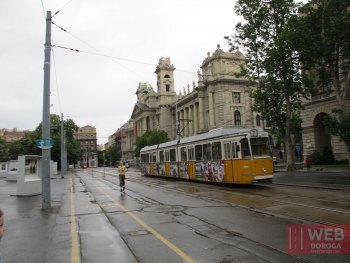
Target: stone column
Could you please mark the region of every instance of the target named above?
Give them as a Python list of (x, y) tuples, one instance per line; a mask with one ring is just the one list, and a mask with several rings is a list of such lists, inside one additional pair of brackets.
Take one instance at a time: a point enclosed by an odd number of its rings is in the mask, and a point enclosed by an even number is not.
[(215, 127), (214, 111), (213, 98), (213, 92), (209, 92), (211, 93), (208, 93), (209, 105), (209, 128), (211, 129)]
[(193, 105), (190, 105), (189, 110), (189, 120), (190, 118), (191, 122), (189, 122), (189, 136), (192, 136), (193, 134), (193, 126), (194, 122), (193, 113)]
[(198, 133), (198, 118), (199, 120), (198, 115), (198, 105), (196, 102), (193, 106), (193, 123), (194, 133)]
[(199, 131), (202, 131), (204, 128), (204, 115), (203, 102), (203, 98), (200, 97), (199, 100), (198, 108), (199, 122)]

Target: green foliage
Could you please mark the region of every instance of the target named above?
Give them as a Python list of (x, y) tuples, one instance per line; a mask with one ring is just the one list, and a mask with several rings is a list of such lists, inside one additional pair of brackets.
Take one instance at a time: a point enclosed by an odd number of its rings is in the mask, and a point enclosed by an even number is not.
[(142, 136), (136, 138), (136, 144), (135, 142), (136, 147), (134, 152), (136, 157), (139, 157), (141, 149), (146, 146), (154, 145), (162, 143), (167, 142), (171, 139), (168, 138), (168, 134), (165, 131), (161, 130), (154, 130), (150, 131), (146, 131)]
[(330, 165), (335, 164), (335, 158), (332, 149), (326, 146), (324, 148), (322, 153), (316, 152), (315, 152), (310, 155), (311, 159), (311, 163), (314, 165)]
[(102, 151), (98, 150), (97, 153), (98, 162), (99, 166), (103, 166), (108, 163), (106, 161), (106, 156), (105, 158), (106, 154), (105, 151)]
[(333, 116), (327, 115), (324, 117), (324, 121), (323, 121), (326, 128), (330, 135), (340, 136), (338, 137), (345, 143), (348, 148), (350, 148), (350, 114), (345, 115), (342, 110), (337, 109), (333, 109)]
[[(303, 66), (303, 70), (311, 76), (316, 86), (320, 87), (319, 92), (327, 92), (334, 91), (340, 96), (336, 97), (341, 104), (349, 91), (349, 81), (341, 81), (349, 77), (350, 53), (350, 2), (347, 0), (312, 0), (303, 7), (301, 11), (304, 15), (299, 17), (296, 27), (299, 40), (297, 44), (299, 56)], [(310, 85), (310, 83), (305, 83), (305, 85)]]
[[(0, 158), (2, 157), (7, 160), (12, 159), (17, 159), (18, 155), (41, 155), (41, 149), (36, 146), (36, 141), (41, 138), (42, 125), (40, 123), (35, 131), (27, 133), (23, 138), (17, 141), (6, 143), (7, 155), (2, 155), (0, 150)], [(78, 128), (71, 119), (67, 119), (69, 120), (64, 120), (64, 128), (66, 133), (67, 147), (67, 157), (69, 164), (73, 164), (77, 162), (80, 158), (80, 146), (79, 142), (74, 139), (74, 134), (77, 128)], [(58, 162), (60, 168), (61, 146), (61, 121), (59, 115), (51, 115), (50, 117), (51, 137), (55, 143), (51, 149), (51, 159)], [(2, 149), (0, 139), (0, 149)]]
[(106, 158), (106, 166), (107, 164), (110, 166), (115, 166), (121, 158), (122, 157), (121, 152), (121, 150), (120, 145), (115, 144), (111, 146), (107, 149), (105, 156)]
[(6, 141), (1, 138), (0, 139), (0, 162), (4, 162), (8, 160), (9, 160), (9, 151), (8, 146), (6, 142)]
[(236, 14), (242, 17), (246, 22), (236, 24), (236, 35), (229, 37), (225, 37), (229, 42), (232, 50), (238, 47), (243, 47), (246, 58), (246, 70), (240, 73), (246, 73), (246, 77), (254, 84), (254, 89), (251, 95), (254, 99), (254, 105), (253, 110), (261, 113), (263, 118), (276, 136), (284, 139), (284, 143), (286, 147), (288, 168), (293, 169), (293, 147), (291, 138), (291, 134), (295, 134), (300, 128), (301, 121), (299, 117), (302, 106), (302, 98), (307, 96), (310, 91), (303, 88), (302, 83), (303, 77), (295, 45), (298, 41), (294, 24), (298, 16), (298, 5), (292, 0), (286, 0), (282, 1), (278, 0), (265, 1), (255, 0), (238, 0), (235, 7)]

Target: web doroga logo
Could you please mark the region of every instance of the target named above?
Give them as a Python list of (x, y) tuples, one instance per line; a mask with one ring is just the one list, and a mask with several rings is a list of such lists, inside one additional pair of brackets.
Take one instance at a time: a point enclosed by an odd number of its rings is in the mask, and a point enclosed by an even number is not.
[(287, 254), (350, 254), (350, 225), (332, 225), (310, 224), (288, 224), (286, 228), (286, 250)]

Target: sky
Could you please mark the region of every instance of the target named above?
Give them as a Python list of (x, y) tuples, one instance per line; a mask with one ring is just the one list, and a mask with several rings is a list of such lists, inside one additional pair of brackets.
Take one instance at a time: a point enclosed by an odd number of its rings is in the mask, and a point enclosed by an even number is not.
[(130, 119), (137, 98), (135, 93), (140, 82), (148, 82), (156, 90), (156, 76), (154, 72), (161, 57), (169, 57), (176, 69), (174, 73), (175, 89), (177, 93), (189, 84), (197, 80), (197, 72), (208, 52), (213, 53), (219, 44), (224, 51), (228, 51), (228, 45), (223, 36), (234, 34), (235, 24), (241, 19), (234, 14), (234, 0), (0, 0), (0, 128), (24, 130), (34, 130), (42, 121), (43, 102), (45, 23), (46, 12), (51, 11), (53, 15), (51, 33), (52, 50), (51, 54), (50, 95), (50, 113), (59, 115), (63, 114), (65, 119), (71, 118), (79, 127), (87, 125), (94, 126), (97, 130), (98, 144), (106, 143), (111, 135)]

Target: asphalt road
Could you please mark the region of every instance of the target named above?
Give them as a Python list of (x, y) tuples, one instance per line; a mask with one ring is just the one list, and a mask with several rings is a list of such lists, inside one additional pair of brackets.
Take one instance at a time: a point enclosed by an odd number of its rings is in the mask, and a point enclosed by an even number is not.
[(234, 262), (349, 262), (349, 255), (331, 255), (309, 254), (294, 255), (286, 253), (287, 237), (286, 225), (305, 224), (312, 224), (322, 221), (327, 223), (348, 222), (350, 215), (350, 202), (348, 174), (301, 172), (290, 174), (277, 172), (273, 184), (250, 186), (221, 186), (145, 177), (136, 170), (130, 169), (127, 174), (125, 194), (120, 192), (119, 181), (115, 169), (87, 169), (70, 172), (65, 179), (52, 179), (52, 208), (48, 211), (41, 210), (41, 196), (19, 197), (13, 196), (16, 185), (0, 179), (0, 194), (1, 206), (5, 213), (5, 222), (7, 230), (0, 246), (4, 263), (21, 262), (32, 263), (43, 262), (48, 263), (73, 262), (123, 262), (166, 263), (179, 262), (227, 263)]

